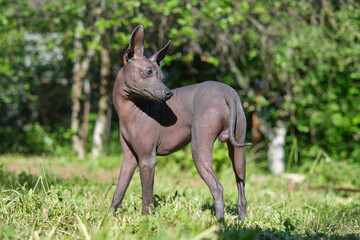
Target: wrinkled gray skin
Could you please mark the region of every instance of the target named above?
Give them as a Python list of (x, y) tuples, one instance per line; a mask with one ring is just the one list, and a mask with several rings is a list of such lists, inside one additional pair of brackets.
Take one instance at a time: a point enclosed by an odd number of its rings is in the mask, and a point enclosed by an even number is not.
[(238, 204), (239, 218), (244, 219), (247, 215), (247, 203), (244, 190), (245, 182), (245, 157), (243, 147), (251, 144), (244, 143), (246, 130), (246, 119), (237, 93), (230, 87), (222, 83), (210, 81), (175, 89), (171, 91), (163, 84), (164, 77), (159, 66), (165, 56), (169, 43), (161, 50), (148, 59), (143, 56), (144, 29), (140, 24), (132, 34), (129, 47), (124, 56), (124, 66), (118, 73), (114, 87), (113, 94), (114, 104), (119, 117), (120, 127), (120, 141), (123, 149), (124, 157), (117, 186), (111, 205), (111, 210), (116, 211), (121, 205), (125, 193), (137, 165), (139, 164), (142, 189), (142, 210), (145, 215), (153, 210), (152, 200), (156, 159), (156, 155), (167, 155), (181, 149), (191, 141), (192, 155), (198, 172), (209, 188), (214, 199), (217, 218), (224, 218), (223, 188), (212, 168), (212, 150), (214, 141), (218, 137), (220, 141), (227, 142), (230, 157), (232, 161), (238, 190)]

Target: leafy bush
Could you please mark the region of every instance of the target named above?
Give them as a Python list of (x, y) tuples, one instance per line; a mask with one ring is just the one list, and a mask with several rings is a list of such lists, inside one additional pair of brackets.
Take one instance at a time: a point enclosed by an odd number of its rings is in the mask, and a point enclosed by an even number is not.
[[(315, 159), (319, 150), (327, 153), (333, 160), (340, 161), (358, 162), (360, 158), (360, 109), (358, 105), (360, 98), (359, 19), (360, 7), (357, 1), (292, 1), (288, 0), (268, 1), (245, 0), (241, 1), (202, 1), (194, 0), (190, 2), (175, 0), (162, 2), (137, 0), (129, 2), (120, 1), (106, 2), (101, 16), (89, 17), (99, 6), (98, 2), (79, 1), (73, 4), (66, 0), (44, 2), (41, 8), (29, 5), (27, 1), (4, 1), (0, 13), (0, 79), (4, 84), (0, 85), (0, 109), (4, 116), (0, 120), (0, 136), (10, 141), (0, 147), (2, 151), (17, 151), (16, 139), (27, 145), (24, 149), (34, 148), (34, 153), (60, 151), (54, 145), (66, 146), (68, 151), (72, 132), (67, 130), (69, 124), (58, 127), (55, 115), (46, 125), (41, 117), (35, 115), (40, 100), (34, 96), (39, 86), (38, 78), (53, 70), (53, 78), (62, 77), (71, 79), (75, 57), (86, 52), (74, 52), (74, 36), (78, 34), (84, 50), (106, 48), (111, 54), (111, 70), (114, 75), (121, 62), (121, 56), (127, 47), (130, 34), (135, 25), (141, 23), (148, 32), (145, 37), (145, 53), (150, 54), (163, 45), (169, 38), (173, 41), (163, 67), (169, 87), (177, 87), (207, 80), (218, 80), (236, 88), (241, 96), (250, 127), (252, 118), (256, 113), (266, 125), (273, 126), (278, 118), (286, 122), (289, 135), (286, 146), (290, 161), (296, 160), (300, 165)], [(30, 67), (23, 62), (26, 57), (24, 33), (56, 33), (57, 39), (48, 39), (45, 45), (49, 50), (63, 51), (46, 66), (34, 62)], [(101, 58), (95, 54), (87, 78), (94, 86), (99, 84)], [(110, 152), (120, 153), (117, 126), (111, 134)], [(215, 145), (214, 163), (217, 168), (227, 154), (223, 149)], [(183, 161), (184, 167), (190, 160), (186, 151), (174, 154), (174, 160)], [(68, 89), (53, 88), (54, 93), (67, 92), (64, 109), (71, 109)], [(91, 42), (92, 36), (104, 31), (104, 37), (98, 42)], [(19, 129), (8, 128), (11, 124), (18, 121), (23, 122)], [(93, 94), (92, 106), (96, 105), (100, 94)], [(25, 124), (30, 131), (27, 136), (23, 135)], [(47, 116), (48, 112), (55, 111), (50, 106), (42, 116)], [(89, 125), (91, 131), (96, 114)], [(51, 128), (36, 126), (35, 122)], [(91, 145), (91, 133), (87, 144)], [(261, 142), (265, 138), (254, 139)], [(53, 95), (60, 99), (62, 95)], [(34, 52), (33, 61), (37, 59)], [(296, 149), (293, 145), (296, 138)]]

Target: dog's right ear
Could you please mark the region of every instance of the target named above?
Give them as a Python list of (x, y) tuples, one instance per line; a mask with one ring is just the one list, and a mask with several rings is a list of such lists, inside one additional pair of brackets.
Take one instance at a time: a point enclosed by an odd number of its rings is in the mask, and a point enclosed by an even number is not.
[(144, 50), (143, 51), (144, 39), (144, 29), (142, 25), (138, 25), (134, 30), (131, 35), (129, 46), (125, 53), (123, 57), (124, 63), (125, 66), (129, 60), (133, 58), (142, 58)]

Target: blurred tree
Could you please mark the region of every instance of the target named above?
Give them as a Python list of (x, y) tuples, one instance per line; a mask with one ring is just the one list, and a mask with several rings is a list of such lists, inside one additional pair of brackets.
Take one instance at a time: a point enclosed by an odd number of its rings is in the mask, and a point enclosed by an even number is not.
[[(242, 98), (252, 131), (253, 142), (267, 141), (269, 145), (268, 157), (269, 163), (277, 162), (281, 173), (285, 160), (301, 162), (314, 159), (321, 151), (338, 160), (359, 161), (360, 123), (359, 98), (360, 81), (359, 56), (360, 40), (359, 3), (352, 0), (318, 1), (312, 0), (293, 1), (289, 0), (267, 1), (246, 0), (242, 1), (217, 0), (209, 1), (192, 0), (188, 1), (172, 0), (161, 2), (152, 0), (112, 1), (99, 0), (90, 2), (83, 0), (75, 2), (68, 0), (52, 1), (42, 0), (37, 4), (30, 4), (26, 1), (17, 2), (3, 1), (1, 9), (0, 42), (0, 75), (4, 82), (2, 92), (1, 109), (15, 109), (14, 104), (19, 103), (24, 99), (32, 113), (36, 100), (31, 93), (31, 88), (38, 88), (39, 84), (30, 85), (21, 79), (37, 78), (47, 69), (40, 64), (35, 70), (24, 64), (22, 59), (26, 59), (24, 33), (57, 33), (59, 40), (46, 40), (49, 46), (57, 47), (61, 45), (63, 60), (58, 66), (63, 71), (62, 76), (73, 80), (72, 129), (70, 133), (75, 142), (82, 137), (81, 123), (82, 81), (88, 78), (93, 89), (91, 112), (98, 112), (93, 136), (89, 138), (94, 156), (98, 156), (101, 151), (106, 119), (105, 113), (109, 107), (112, 84), (118, 67), (122, 65), (122, 55), (128, 44), (130, 33), (136, 25), (143, 24), (146, 29), (145, 53), (149, 55), (164, 45), (169, 38), (173, 41), (163, 69), (170, 87), (177, 87), (210, 79), (224, 82), (237, 89)], [(8, 110), (4, 119), (9, 122), (31, 114), (11, 115)], [(76, 148), (79, 156), (83, 156), (87, 146)], [(4, 132), (6, 128), (1, 127), (0, 131)], [(33, 122), (37, 116), (31, 116)]]
[(27, 80), (30, 74), (30, 70), (25, 65), (24, 59), (25, 55), (24, 49), (26, 44), (24, 36), (27, 28), (26, 16), (30, 14), (27, 9), (22, 10), (27, 1), (19, 1), (15, 3), (11, 1), (2, 1), (0, 9), (0, 99), (0, 110), (1, 114), (0, 121), (0, 136), (3, 140), (0, 146), (0, 152), (9, 151), (22, 151), (23, 147), (21, 146), (24, 142), (23, 136), (25, 131), (31, 128), (28, 122), (32, 122), (36, 116), (33, 112), (36, 97), (32, 95), (30, 90), (31, 86)]
[(92, 154), (93, 157), (96, 158), (100, 156), (102, 152), (103, 147), (104, 137), (107, 125), (107, 112), (109, 107), (111, 107), (111, 103), (109, 101), (109, 92), (108, 88), (109, 84), (109, 79), (111, 68), (110, 55), (108, 50), (104, 46), (102, 42), (102, 47), (100, 51), (101, 66), (100, 73), (100, 97), (98, 105), (98, 116), (96, 121), (93, 135)]
[[(284, 146), (286, 134), (282, 134), (288, 127), (291, 136), (287, 141), (295, 149), (296, 154), (301, 153), (303, 160), (315, 158), (321, 148), (334, 158), (355, 161), (359, 153), (357, 149), (359, 142), (359, 107), (352, 105), (359, 101), (359, 95), (355, 93), (359, 87), (359, 56), (357, 52), (359, 45), (359, 26), (359, 4), (353, 1), (300, 1), (296, 2), (284, 0), (275, 2), (249, 1), (240, 2), (224, 1), (191, 1), (192, 5), (186, 4), (179, 8), (185, 9), (177, 19), (180, 30), (171, 29), (168, 36), (181, 39), (181, 43), (175, 40), (183, 49), (182, 53), (187, 53), (182, 59), (191, 63), (192, 67), (196, 67), (197, 59), (210, 65), (201, 74), (205, 75), (213, 70), (212, 76), (233, 86), (240, 86), (244, 100), (250, 102), (248, 109), (253, 115), (253, 120), (260, 118), (258, 129), (253, 129), (254, 137), (259, 136), (258, 131), (263, 128), (262, 133), (270, 140), (270, 146), (274, 146), (276, 139), (282, 138), (280, 146)], [(284, 164), (278, 164), (284, 160), (283, 147), (276, 155), (273, 149), (269, 149), (268, 164), (274, 163), (282, 169)], [(184, 77), (178, 71), (174, 79)], [(278, 126), (287, 127), (279, 132)], [(276, 137), (276, 132), (281, 134)]]
[[(88, 73), (92, 59), (99, 49), (100, 40), (105, 33), (104, 29), (98, 29), (97, 23), (103, 19), (106, 8), (106, 0), (94, 1), (90, 3), (86, 1), (81, 1), (74, 3), (67, 0), (53, 2), (51, 1), (45, 3), (43, 10), (48, 19), (56, 19), (53, 31), (57, 31), (61, 32), (67, 37), (68, 43), (66, 46), (66, 51), (73, 62), (72, 77), (73, 81), (72, 88), (72, 106), (71, 125), (73, 148), (80, 160), (85, 157), (86, 138), (88, 129), (87, 127), (88, 115), (83, 116), (85, 123), (81, 124), (81, 98), (83, 94), (83, 83)], [(70, 45), (73, 41), (73, 46)]]

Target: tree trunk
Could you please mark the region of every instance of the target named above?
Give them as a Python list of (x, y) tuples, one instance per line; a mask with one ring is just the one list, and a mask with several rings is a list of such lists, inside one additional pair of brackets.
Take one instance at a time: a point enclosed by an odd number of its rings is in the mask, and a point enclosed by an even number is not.
[(268, 159), (268, 166), (271, 173), (275, 175), (278, 175), (284, 172), (285, 168), (285, 164), (284, 160), (285, 156), (285, 149), (286, 127), (283, 121), (277, 120), (274, 130), (267, 126), (261, 121), (260, 130), (270, 141), (268, 147), (267, 157)]
[[(84, 49), (80, 39), (80, 33), (76, 32), (75, 34), (74, 49), (77, 55), (73, 70), (73, 78), (74, 82), (72, 88), (72, 104), (71, 129), (74, 133), (72, 138), (73, 144), (73, 149), (76, 153), (79, 159), (83, 159), (85, 156), (85, 150), (84, 146), (83, 135), (80, 130), (80, 119), (79, 119), (81, 108), (80, 100), (82, 93), (82, 81), (88, 71), (91, 58), (93, 57), (96, 52), (95, 49), (88, 49), (84, 58), (81, 57), (80, 52), (84, 51)], [(92, 40), (92, 42), (98, 42), (100, 38), (100, 34), (96, 34)], [(84, 24), (80, 21), (76, 24), (81, 28)]]
[(255, 144), (259, 143), (261, 136), (261, 134), (259, 130), (259, 119), (258, 115), (256, 111), (255, 110), (252, 114), (252, 139), (254, 144)]
[[(87, 136), (87, 131), (85, 128), (83, 132), (79, 131), (81, 130), (80, 123), (79, 114), (81, 110), (80, 101), (82, 90), (82, 80), (86, 75), (88, 71), (91, 59), (95, 55), (96, 51), (95, 48), (91, 48), (85, 49), (81, 41), (81, 32), (76, 30), (75, 34), (74, 45), (74, 49), (76, 56), (75, 62), (73, 70), (73, 75), (74, 83), (72, 87), (72, 100), (73, 104), (72, 107), (71, 128), (74, 133), (72, 138), (73, 142), (73, 148), (77, 155), (79, 159), (83, 159), (85, 157), (84, 134), (85, 129)], [(104, 12), (106, 7), (106, 0), (99, 0), (99, 8), (94, 10), (95, 16), (94, 23), (99, 19), (100, 19)], [(94, 43), (98, 43), (101, 38), (105, 33), (105, 29), (98, 30), (97, 28), (91, 30), (93, 30), (95, 34), (90, 42)], [(84, 24), (80, 19), (77, 23), (77, 29), (84, 29)]]
[(84, 83), (84, 92), (86, 96), (86, 99), (84, 105), (83, 124), (83, 130), (82, 134), (83, 148), (86, 149), (87, 140), (88, 134), (89, 116), (90, 112), (90, 102), (91, 92), (91, 88), (90, 84), (88, 80), (84, 80), (83, 85)]
[(72, 137), (73, 145), (73, 149), (77, 154), (78, 159), (83, 159), (85, 154), (80, 130), (80, 121), (79, 117), (81, 109), (80, 100), (80, 99), (82, 92), (82, 77), (83, 73), (79, 67), (80, 63), (75, 63), (74, 69), (73, 72), (73, 76), (74, 82), (72, 86), (72, 105), (71, 126), (71, 130), (75, 133)]
[(102, 151), (105, 131), (106, 127), (107, 119), (107, 109), (109, 108), (108, 85), (108, 81), (110, 73), (110, 58), (109, 53), (107, 49), (103, 47), (100, 52), (101, 58), (101, 70), (100, 97), (99, 104), (98, 117), (96, 121), (93, 136), (92, 155), (93, 159), (99, 157)]

